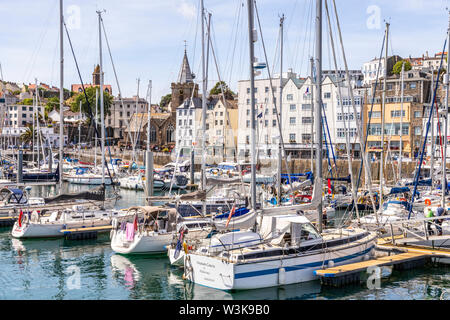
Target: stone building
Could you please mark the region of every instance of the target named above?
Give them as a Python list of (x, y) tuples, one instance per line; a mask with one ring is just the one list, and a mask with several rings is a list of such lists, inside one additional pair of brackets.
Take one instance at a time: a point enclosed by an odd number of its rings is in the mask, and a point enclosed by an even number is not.
[[(423, 117), (427, 115), (426, 109), (424, 105), (430, 102), (431, 75), (414, 69), (404, 73), (403, 112), (402, 114), (401, 93), (401, 79), (400, 75), (394, 75), (387, 78), (386, 83), (386, 89), (384, 151), (390, 151), (394, 155), (399, 155), (400, 139), (400, 134), (402, 138), (402, 148), (404, 157), (414, 158), (418, 155), (419, 149), (422, 143), (423, 127)], [(370, 117), (370, 123), (367, 147), (369, 157), (379, 159), (381, 155), (382, 148), (382, 144), (381, 140), (383, 79), (380, 79), (378, 83), (375, 98), (372, 109), (372, 99), (368, 99), (364, 109), (365, 116), (364, 130), (366, 130)], [(372, 83), (372, 90), (375, 90), (375, 83)], [(399, 127), (402, 121), (402, 128)]]

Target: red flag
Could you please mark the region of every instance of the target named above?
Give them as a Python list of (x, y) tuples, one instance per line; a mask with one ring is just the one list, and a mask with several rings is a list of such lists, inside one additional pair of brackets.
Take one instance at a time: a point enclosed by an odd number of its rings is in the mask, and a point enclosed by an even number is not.
[(328, 193), (331, 194), (332, 193), (331, 190), (331, 181), (332, 180), (328, 179)]
[(23, 212), (21, 209), (20, 212), (18, 220), (19, 227), (23, 226), (22, 225)]
[(138, 222), (137, 215), (135, 215), (134, 224), (134, 230), (137, 231), (138, 229)]
[(227, 228), (230, 221), (232, 216), (234, 215), (235, 211), (235, 205), (233, 205), (233, 207), (230, 212), (229, 216), (227, 220), (226, 226)]

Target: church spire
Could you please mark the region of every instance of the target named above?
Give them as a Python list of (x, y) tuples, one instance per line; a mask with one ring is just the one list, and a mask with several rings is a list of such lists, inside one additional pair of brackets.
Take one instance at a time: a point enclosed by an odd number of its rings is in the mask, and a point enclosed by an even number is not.
[(189, 64), (187, 56), (186, 45), (186, 40), (185, 43), (185, 48), (183, 60), (181, 68), (179, 74), (177, 83), (186, 83), (193, 82), (194, 76), (194, 74), (192, 74)]

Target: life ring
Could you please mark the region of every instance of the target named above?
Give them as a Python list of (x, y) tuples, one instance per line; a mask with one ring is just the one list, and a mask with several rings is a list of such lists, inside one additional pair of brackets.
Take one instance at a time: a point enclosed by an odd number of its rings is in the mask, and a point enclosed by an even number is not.
[(429, 199), (425, 199), (425, 204), (428, 206), (432, 205), (431, 204), (431, 200)]

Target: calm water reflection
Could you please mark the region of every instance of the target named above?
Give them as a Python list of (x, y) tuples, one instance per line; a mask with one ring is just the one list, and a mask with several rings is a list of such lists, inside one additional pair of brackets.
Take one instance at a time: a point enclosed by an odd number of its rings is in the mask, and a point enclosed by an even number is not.
[[(241, 299), (430, 299), (449, 298), (445, 291), (450, 291), (450, 275), (448, 267), (429, 267), (402, 273), (394, 272), (388, 281), (383, 281), (381, 290), (369, 290), (362, 284), (339, 289), (321, 287), (318, 281), (276, 288), (229, 293), (193, 284), (182, 280), (182, 270), (169, 265), (169, 261), (165, 255), (128, 257), (115, 254), (111, 250), (108, 235), (102, 235), (98, 240), (70, 241), (61, 239), (43, 240), (23, 240), (13, 239), (10, 235), (10, 230), (3, 228), (0, 232), (0, 299), (87, 299), (91, 300), (104, 299), (216, 299), (220, 300)], [(116, 203), (116, 207), (121, 208), (144, 204), (144, 193), (127, 190), (120, 190), (121, 199)], [(31, 194), (44, 196), (53, 195), (57, 187), (33, 187)], [(72, 185), (65, 185), (67, 192), (83, 191), (86, 187)], [(76, 278), (79, 273), (79, 289)], [(112, 190), (108, 187), (108, 193), (112, 194)]]

